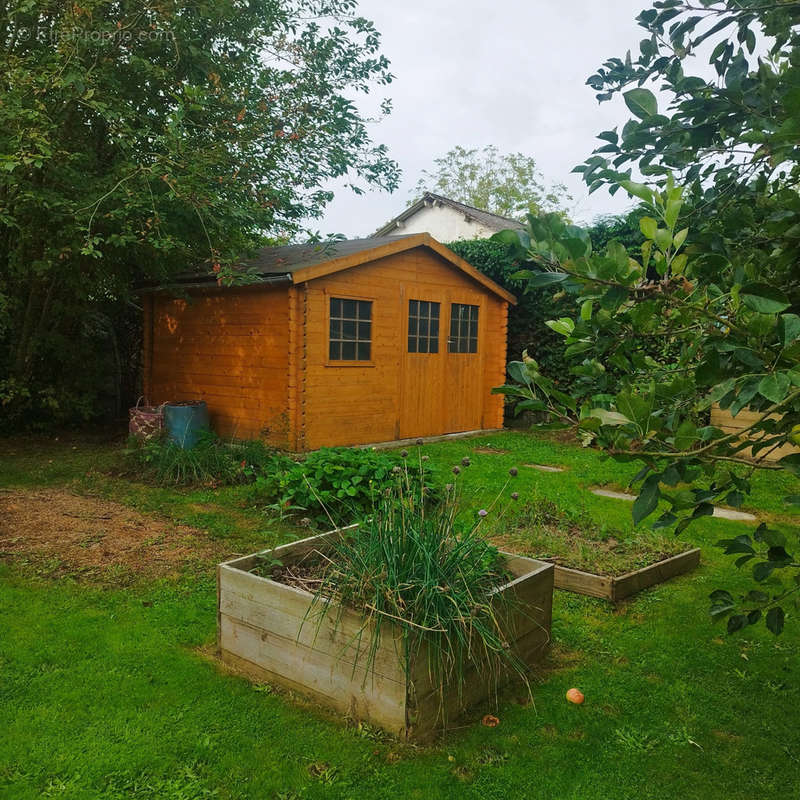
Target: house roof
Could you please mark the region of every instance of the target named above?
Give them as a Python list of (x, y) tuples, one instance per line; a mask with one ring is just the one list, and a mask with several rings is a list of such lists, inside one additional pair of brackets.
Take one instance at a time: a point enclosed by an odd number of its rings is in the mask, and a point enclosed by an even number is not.
[[(262, 248), (254, 258), (242, 261), (242, 266), (251, 275), (261, 276), (265, 282), (298, 284), (417, 247), (426, 247), (434, 251), (453, 266), (490, 291), (512, 304), (516, 304), (516, 297), (475, 268), (448, 248), (426, 233), (335, 241)], [(195, 273), (179, 278), (177, 285), (188, 286), (212, 283), (216, 278), (207, 272), (202, 274)]]
[(425, 192), (422, 197), (375, 232), (374, 237), (377, 238), (389, 235), (395, 230), (402, 227), (402, 223), (426, 207), (435, 206), (441, 206), (448, 207), (462, 214), (468, 219), (476, 222), (496, 231), (508, 229), (520, 229), (524, 227), (519, 221), (474, 207), (431, 192)]

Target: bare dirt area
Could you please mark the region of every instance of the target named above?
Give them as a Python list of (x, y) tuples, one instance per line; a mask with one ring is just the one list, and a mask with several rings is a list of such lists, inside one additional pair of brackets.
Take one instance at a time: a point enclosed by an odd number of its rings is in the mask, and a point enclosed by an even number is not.
[(101, 498), (77, 495), (62, 489), (0, 492), (0, 560), (31, 563), (40, 573), (56, 576), (69, 575), (83, 579), (129, 583), (139, 579), (177, 575), (189, 568), (205, 566), (227, 557), (224, 545), (211, 541), (203, 531), (151, 515), (146, 515), (124, 505)]

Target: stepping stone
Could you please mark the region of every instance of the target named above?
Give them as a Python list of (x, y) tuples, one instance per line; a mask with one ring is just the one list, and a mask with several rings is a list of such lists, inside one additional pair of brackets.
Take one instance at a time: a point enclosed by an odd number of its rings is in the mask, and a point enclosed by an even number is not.
[(611, 490), (601, 489), (591, 489), (592, 494), (599, 496), (629, 501), (634, 501), (637, 496), (630, 494)]
[(564, 472), (565, 468), (561, 467), (544, 465), (532, 464), (524, 464), (523, 467), (535, 469), (543, 472), (556, 473)]
[[(714, 506), (713, 517), (739, 521), (757, 521), (756, 517), (750, 513)], [(615, 491), (598, 488), (590, 490), (594, 495), (633, 502), (636, 498), (636, 495)]]
[(743, 521), (756, 521), (757, 518), (752, 514), (732, 509), (717, 507), (715, 505), (713, 516), (716, 517), (730, 520)]

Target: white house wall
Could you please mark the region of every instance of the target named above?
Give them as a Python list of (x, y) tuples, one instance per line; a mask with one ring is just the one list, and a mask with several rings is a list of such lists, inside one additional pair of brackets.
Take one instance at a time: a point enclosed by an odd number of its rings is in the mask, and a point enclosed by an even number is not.
[(419, 233), (428, 233), (439, 241), (444, 243), (460, 240), (467, 240), (489, 238), (497, 231), (472, 220), (468, 220), (463, 213), (446, 206), (441, 207), (431, 206), (422, 209), (402, 223), (402, 227), (395, 228), (390, 235), (401, 235)]

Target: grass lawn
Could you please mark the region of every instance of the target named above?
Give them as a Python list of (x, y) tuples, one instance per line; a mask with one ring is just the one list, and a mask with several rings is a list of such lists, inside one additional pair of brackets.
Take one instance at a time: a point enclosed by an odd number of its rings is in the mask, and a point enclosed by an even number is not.
[[(646, 591), (615, 608), (602, 601), (557, 591), (554, 601), (554, 655), (534, 687), (535, 705), (508, 700), (500, 707), (498, 728), (467, 725), (433, 748), (415, 748), (398, 744), (369, 729), (351, 726), (301, 700), (220, 672), (209, 657), (215, 638), (215, 585), (211, 565), (186, 568), (178, 576), (87, 582), (37, 559), (0, 562), (0, 798), (155, 798), (169, 800), (204, 798), (515, 798), (779, 798), (795, 796), (800, 781), (800, 623), (793, 614), (777, 639), (758, 626), (730, 639), (709, 621), (707, 596), (715, 587), (744, 588), (750, 584), (713, 545), (717, 538), (752, 530), (752, 524), (703, 517), (682, 536), (685, 545), (702, 547), (701, 569)], [(247, 507), (247, 489), (175, 490), (148, 487), (108, 475), (119, 446), (85, 439), (29, 440), (0, 441), (0, 500), (20, 490), (59, 489), (104, 498), (202, 530), (225, 551), (244, 553), (306, 534), (290, 524)], [(630, 503), (591, 495), (586, 487), (623, 488), (637, 467), (601, 460), (597, 453), (521, 432), (426, 445), (424, 450), (444, 473), (467, 455), (473, 462), (459, 477), (470, 511), (489, 506), (515, 465), (520, 474), (504, 492), (549, 499), (565, 514), (585, 514), (607, 535), (631, 538)], [(794, 477), (761, 474), (744, 508), (786, 529), (797, 524), (780, 499), (800, 489)], [(588, 698), (581, 708), (566, 703), (563, 693), (577, 685)], [(522, 464), (566, 466), (564, 473), (540, 472)]]

